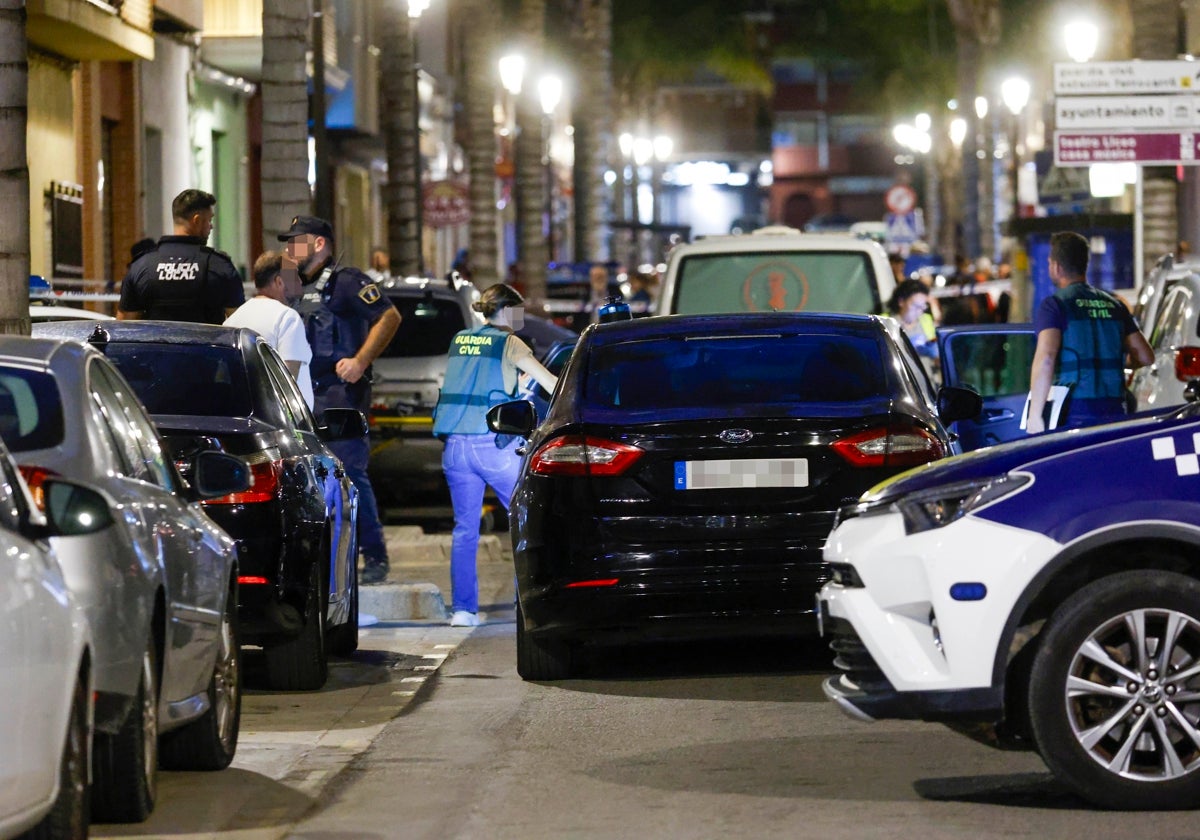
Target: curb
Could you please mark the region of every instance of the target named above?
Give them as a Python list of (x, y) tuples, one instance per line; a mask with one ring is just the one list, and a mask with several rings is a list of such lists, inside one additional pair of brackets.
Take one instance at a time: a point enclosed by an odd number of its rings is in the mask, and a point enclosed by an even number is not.
[(366, 613), (386, 621), (419, 620), (446, 620), (448, 615), (440, 589), (434, 583), (416, 583), (402, 584), (386, 583), (361, 586), (359, 590), (360, 613)]

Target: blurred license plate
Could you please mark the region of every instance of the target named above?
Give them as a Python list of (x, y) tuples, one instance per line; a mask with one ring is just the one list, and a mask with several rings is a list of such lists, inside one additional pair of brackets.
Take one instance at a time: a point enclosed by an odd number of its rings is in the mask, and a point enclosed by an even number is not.
[(676, 461), (674, 487), (678, 490), (792, 487), (807, 487), (809, 483), (807, 458), (763, 459)]

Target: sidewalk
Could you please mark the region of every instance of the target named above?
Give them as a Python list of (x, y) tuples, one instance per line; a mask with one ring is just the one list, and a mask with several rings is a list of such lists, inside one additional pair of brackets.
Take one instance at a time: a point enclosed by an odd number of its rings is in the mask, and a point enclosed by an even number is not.
[[(425, 533), (421, 526), (384, 526), (390, 561), (389, 577), (384, 583), (360, 587), (360, 614), (368, 614), (381, 621), (446, 621), (451, 598), (450, 575), (451, 533)], [(477, 560), (481, 619), (490, 611), (511, 610), (514, 596), (512, 554), (509, 536), (505, 533), (481, 534)]]

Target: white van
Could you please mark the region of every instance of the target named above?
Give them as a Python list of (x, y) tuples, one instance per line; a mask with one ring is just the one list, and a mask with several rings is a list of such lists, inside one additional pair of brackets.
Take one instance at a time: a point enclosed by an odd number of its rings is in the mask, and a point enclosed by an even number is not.
[(671, 253), (659, 302), (658, 314), (687, 314), (778, 311), (821, 311), (876, 314), (883, 313), (896, 284), (882, 245), (868, 238), (859, 238), (843, 233), (805, 233), (790, 227), (770, 226), (742, 235), (713, 236), (677, 246)]

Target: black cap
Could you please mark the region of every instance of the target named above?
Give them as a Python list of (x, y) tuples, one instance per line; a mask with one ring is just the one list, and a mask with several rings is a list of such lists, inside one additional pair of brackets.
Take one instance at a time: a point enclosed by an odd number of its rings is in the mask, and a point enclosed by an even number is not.
[(329, 240), (333, 240), (333, 231), (331, 225), (323, 219), (311, 216), (295, 216), (292, 221), (289, 230), (278, 235), (279, 242), (287, 242), (297, 236), (308, 234), (323, 237)]

